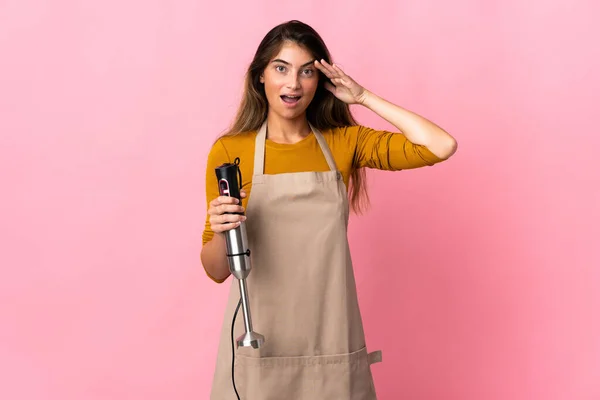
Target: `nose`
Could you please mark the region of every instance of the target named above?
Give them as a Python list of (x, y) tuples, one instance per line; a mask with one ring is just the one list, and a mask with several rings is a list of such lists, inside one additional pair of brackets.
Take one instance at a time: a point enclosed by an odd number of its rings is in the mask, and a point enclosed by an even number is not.
[(288, 81), (288, 87), (291, 89), (296, 89), (300, 88), (300, 80), (297, 74), (290, 74), (290, 77)]

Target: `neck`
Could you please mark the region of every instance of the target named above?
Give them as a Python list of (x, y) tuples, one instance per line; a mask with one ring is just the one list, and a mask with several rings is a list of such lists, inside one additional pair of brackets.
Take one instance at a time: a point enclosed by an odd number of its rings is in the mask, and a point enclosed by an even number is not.
[(271, 113), (269, 113), (267, 119), (267, 138), (274, 142), (288, 144), (293, 144), (307, 137), (311, 132), (311, 130), (305, 115), (302, 116), (295, 119), (285, 119)]

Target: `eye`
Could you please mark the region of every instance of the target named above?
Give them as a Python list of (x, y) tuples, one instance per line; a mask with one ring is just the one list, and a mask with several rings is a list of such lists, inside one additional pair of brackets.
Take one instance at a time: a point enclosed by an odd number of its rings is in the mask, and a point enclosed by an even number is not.
[(314, 73), (314, 70), (312, 69), (306, 69), (303, 71), (305, 75), (310, 76)]
[(279, 65), (278, 65), (274, 68), (279, 72), (284, 72), (285, 70), (285, 66)]

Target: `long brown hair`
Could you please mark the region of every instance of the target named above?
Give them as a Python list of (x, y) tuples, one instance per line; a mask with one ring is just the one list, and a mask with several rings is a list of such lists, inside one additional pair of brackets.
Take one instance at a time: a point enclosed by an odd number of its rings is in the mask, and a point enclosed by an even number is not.
[[(297, 20), (293, 20), (281, 24), (275, 27), (268, 32), (259, 45), (245, 75), (244, 92), (235, 118), (230, 128), (222, 136), (232, 136), (245, 132), (254, 131), (259, 129), (267, 117), (268, 105), (264, 87), (260, 81), (260, 76), (269, 63), (277, 54), (285, 42), (293, 42), (309, 51), (315, 59), (323, 59), (331, 64), (331, 55), (320, 35), (310, 26)], [(308, 121), (316, 128), (320, 130), (326, 130), (331, 128), (357, 125), (348, 105), (338, 99), (325, 88), (324, 83), (329, 80), (325, 75), (320, 73), (318, 86), (314, 97), (307, 109), (306, 114)], [(351, 207), (355, 212), (360, 212), (367, 206), (369, 201), (366, 189), (366, 175), (363, 167), (352, 171), (350, 179), (349, 195)]]

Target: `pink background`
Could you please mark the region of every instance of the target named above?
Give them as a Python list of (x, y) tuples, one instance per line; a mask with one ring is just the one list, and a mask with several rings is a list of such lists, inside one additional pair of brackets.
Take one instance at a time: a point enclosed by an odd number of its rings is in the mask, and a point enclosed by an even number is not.
[[(380, 399), (600, 400), (600, 167), (597, 161), (600, 139), (597, 119), (600, 57), (597, 1), (380, 1), (373, 7), (362, 1), (245, 2), (159, 1), (61, 1), (7, 0), (0, 2), (0, 244), (0, 398), (31, 400), (207, 399), (228, 285), (216, 285), (206, 278), (198, 259), (205, 211), (204, 184), (205, 160), (212, 140), (228, 126), (237, 105), (244, 71), (263, 35), (276, 24), (294, 17), (308, 22), (320, 32), (345, 70), (370, 90), (436, 121), (459, 139), (459, 151), (452, 160), (437, 167), (398, 173), (370, 172), (372, 211), (351, 221), (350, 237), (369, 348), (383, 350), (384, 362), (372, 366)], [(360, 122), (377, 128), (391, 128), (373, 114), (356, 109)]]

